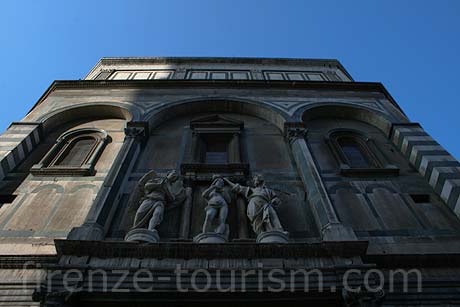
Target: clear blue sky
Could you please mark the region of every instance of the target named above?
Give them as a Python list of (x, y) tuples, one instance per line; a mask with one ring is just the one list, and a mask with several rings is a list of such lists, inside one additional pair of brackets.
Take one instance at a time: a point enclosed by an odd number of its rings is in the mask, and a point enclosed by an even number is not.
[(420, 122), (425, 129), (459, 160), (460, 156), (460, 98), (459, 82), (460, 76), (460, 0), (342, 1), (295, 1), (291, 0), (277, 1), (260, 0), (158, 1), (81, 1), (27, 1), (12, 0), (0, 2), (0, 58), (2, 70), (0, 74), (0, 132), (7, 128), (10, 122), (20, 120), (54, 80), (81, 79), (101, 57), (116, 56), (197, 56), (334, 58), (339, 59), (357, 81), (381, 81), (413, 121)]

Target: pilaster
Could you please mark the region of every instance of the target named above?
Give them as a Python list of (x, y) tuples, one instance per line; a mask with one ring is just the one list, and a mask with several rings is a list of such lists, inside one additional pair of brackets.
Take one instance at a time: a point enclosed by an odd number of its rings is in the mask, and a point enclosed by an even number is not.
[(296, 163), (299, 174), (306, 190), (308, 203), (312, 206), (313, 212), (323, 240), (326, 241), (351, 241), (357, 239), (352, 229), (343, 225), (338, 218), (313, 157), (309, 147), (305, 139), (307, 136), (307, 130), (302, 123), (285, 123), (285, 136), (290, 145), (293, 156)]
[(130, 173), (135, 162), (141, 150), (142, 145), (148, 136), (148, 125), (144, 122), (128, 122), (125, 131), (125, 139), (116, 159), (105, 180), (83, 225), (72, 229), (68, 236), (68, 239), (79, 240), (102, 240), (105, 236), (113, 216), (116, 211), (123, 188), (127, 181), (126, 174)]

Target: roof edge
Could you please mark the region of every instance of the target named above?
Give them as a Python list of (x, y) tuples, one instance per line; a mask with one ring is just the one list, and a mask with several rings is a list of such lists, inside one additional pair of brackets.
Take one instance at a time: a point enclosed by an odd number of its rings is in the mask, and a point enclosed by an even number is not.
[(101, 66), (105, 65), (128, 64), (147, 64), (145, 63), (159, 64), (176, 63), (174, 64), (195, 63), (215, 63), (238, 64), (263, 64), (270, 65), (268, 64), (277, 65), (302, 65), (315, 64), (335, 66), (341, 70), (350, 80), (354, 81), (348, 72), (340, 62), (336, 59), (324, 59), (302, 58), (270, 58), (248, 57), (102, 57), (85, 77), (85, 79)]

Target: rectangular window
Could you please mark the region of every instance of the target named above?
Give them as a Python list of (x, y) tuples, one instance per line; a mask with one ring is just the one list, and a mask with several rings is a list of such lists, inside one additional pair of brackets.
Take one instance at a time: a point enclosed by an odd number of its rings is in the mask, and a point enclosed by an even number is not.
[(410, 196), (414, 202), (415, 203), (430, 203), (430, 195), (428, 194), (411, 194)]
[(217, 135), (210, 135), (205, 137), (204, 138), (205, 144), (205, 148), (204, 163), (213, 164), (223, 164), (228, 163), (228, 148), (229, 138)]

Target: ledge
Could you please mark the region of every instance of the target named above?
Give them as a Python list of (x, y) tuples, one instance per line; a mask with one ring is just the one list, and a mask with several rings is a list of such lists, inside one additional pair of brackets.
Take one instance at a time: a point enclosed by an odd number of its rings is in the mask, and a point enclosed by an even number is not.
[(67, 177), (88, 176), (92, 176), (96, 173), (92, 168), (88, 167), (89, 168), (83, 167), (74, 167), (76, 168), (68, 167), (40, 167), (39, 165), (35, 165), (30, 169), (30, 173), (36, 176), (62, 176)]
[(341, 167), (340, 170), (340, 174), (347, 177), (370, 177), (374, 176), (383, 177), (392, 177), (399, 176), (400, 169), (398, 168), (394, 168), (390, 167), (386, 168), (355, 168)]
[(241, 176), (248, 175), (250, 167), (248, 163), (235, 163), (217, 164), (195, 163), (182, 163), (180, 169), (182, 174), (188, 176), (195, 176), (199, 177), (202, 176), (207, 177), (211, 176), (216, 173), (219, 173), (220, 175)]
[(181, 87), (186, 88), (210, 87), (219, 88), (278, 88), (313, 90), (351, 91), (379, 92), (386, 96), (393, 105), (404, 114), (405, 114), (382, 84), (378, 82), (355, 82), (313, 81), (280, 81), (258, 80), (183, 80), (171, 79), (169, 80), (58, 80), (54, 81), (29, 112), (29, 113), (43, 101), (46, 99), (49, 94), (58, 89), (74, 89), (97, 88), (173, 88)]
[(127, 257), (140, 258), (180, 258), (184, 259), (201, 258), (207, 259), (226, 258), (290, 258), (332, 256), (346, 257), (361, 256), (366, 253), (368, 245), (368, 241), (348, 241), (315, 243), (265, 244), (243, 243), (207, 244), (185, 243), (171, 243), (145, 244), (129, 242), (92, 241), (76, 240), (68, 240), (56, 239), (55, 243), (58, 255), (93, 256), (101, 258)]

